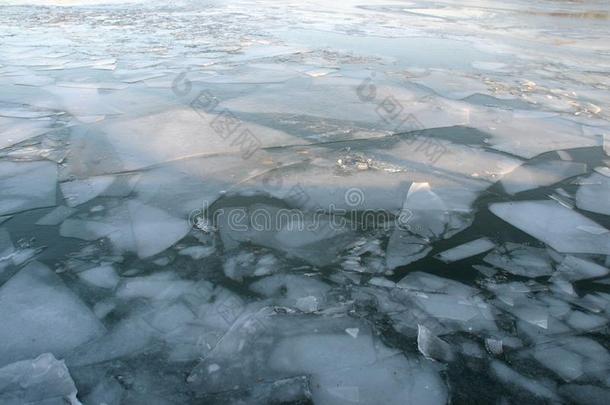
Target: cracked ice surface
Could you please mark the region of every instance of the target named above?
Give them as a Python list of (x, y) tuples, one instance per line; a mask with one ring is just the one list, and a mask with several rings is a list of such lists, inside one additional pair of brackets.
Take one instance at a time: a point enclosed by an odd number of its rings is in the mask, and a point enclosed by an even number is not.
[(301, 404), (604, 403), (610, 395), (608, 329), (610, 310), (610, 57), (610, 8), (606, 2), (445, 0), (305, 2), (235, 0), (152, 2), (107, 0), (3, 0), (0, 9), (0, 404), (296, 403)]

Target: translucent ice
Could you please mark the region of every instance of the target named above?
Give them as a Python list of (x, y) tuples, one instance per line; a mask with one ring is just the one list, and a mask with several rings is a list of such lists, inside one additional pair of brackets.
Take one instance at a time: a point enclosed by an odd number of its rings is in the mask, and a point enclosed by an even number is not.
[(495, 203), (489, 207), (492, 212), (507, 222), (547, 244), (557, 251), (564, 253), (579, 253), (610, 254), (610, 231), (578, 213), (552, 201), (519, 201), (521, 202)]
[(0, 363), (5, 364), (49, 352), (57, 356), (64, 356), (75, 347), (104, 333), (105, 328), (83, 302), (72, 293), (54, 273), (41, 263), (32, 262), (15, 275), (0, 288), (0, 321), (5, 327), (0, 330), (0, 340), (4, 343), (0, 348)]
[(610, 215), (610, 178), (597, 173), (594, 173), (582, 181), (576, 193), (576, 204), (578, 208), (589, 211), (606, 215)]
[(553, 273), (553, 269), (550, 258), (544, 249), (530, 247), (508, 242), (484, 257), (485, 262), (513, 274), (528, 277), (539, 277), (549, 275)]
[(80, 180), (74, 180), (60, 183), (60, 188), (61, 190), (67, 205), (71, 207), (75, 207), (88, 201), (96, 197), (112, 184), (115, 178), (112, 176), (99, 176)]
[(502, 178), (501, 183), (504, 189), (510, 194), (514, 194), (539, 187), (548, 186), (558, 182), (564, 179), (580, 175), (585, 173), (587, 168), (586, 164), (567, 161), (544, 161), (537, 164), (520, 166), (513, 171)]
[(480, 238), (455, 247), (437, 254), (437, 257), (444, 262), (449, 263), (480, 254), (492, 249), (495, 245), (493, 242), (486, 238)]
[(26, 210), (55, 205), (56, 199), (56, 191), (57, 173), (56, 164), (49, 162), (23, 162), (17, 163), (5, 161), (0, 163), (0, 189), (2, 189), (2, 200), (0, 200), (0, 215), (8, 214)]
[(33, 359), (22, 360), (0, 368), (0, 402), (6, 405), (30, 404), (35, 405), (58, 404), (63, 403), (73, 405), (81, 405), (76, 396), (77, 389), (64, 362), (58, 360), (50, 353), (44, 353)]

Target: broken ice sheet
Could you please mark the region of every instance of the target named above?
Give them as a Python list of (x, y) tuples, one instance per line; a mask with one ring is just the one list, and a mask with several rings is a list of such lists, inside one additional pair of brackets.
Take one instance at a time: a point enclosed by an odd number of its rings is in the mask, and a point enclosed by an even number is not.
[(103, 334), (105, 330), (103, 326), (84, 303), (66, 287), (59, 277), (41, 263), (33, 262), (26, 266), (0, 287), (0, 321), (5, 327), (0, 330), (0, 340), (4, 343), (0, 348), (0, 364), (6, 364), (48, 352), (58, 356), (63, 356), (78, 345)]
[(485, 256), (483, 260), (487, 263), (513, 274), (528, 277), (539, 277), (549, 275), (553, 273), (553, 268), (549, 257), (545, 249), (538, 248), (507, 242), (492, 252)]
[(608, 274), (610, 270), (606, 267), (593, 262), (573, 256), (569, 255), (557, 266), (555, 276), (566, 280), (573, 281), (583, 280), (585, 279), (602, 277)]
[(547, 244), (559, 252), (566, 253), (589, 253), (606, 255), (610, 253), (610, 231), (584, 216), (553, 201), (522, 201), (518, 202), (496, 203), (490, 205), (491, 212), (516, 227)]
[(610, 178), (597, 173), (594, 173), (589, 176), (580, 182), (580, 185), (576, 193), (576, 204), (578, 208), (589, 211), (606, 215), (610, 215)]
[(496, 246), (492, 241), (487, 238), (481, 238), (471, 241), (439, 253), (436, 257), (445, 262), (449, 263), (460, 260), (480, 254), (492, 249)]
[(60, 183), (60, 187), (66, 203), (69, 207), (75, 207), (84, 203), (96, 197), (109, 187), (114, 181), (116, 177), (110, 176), (98, 176), (80, 180), (74, 180)]
[(56, 359), (51, 353), (44, 353), (33, 359), (28, 359), (9, 364), (0, 369), (0, 402), (7, 405), (30, 404), (45, 404), (64, 403), (72, 405), (81, 405), (77, 398), (77, 389), (64, 362)]
[(0, 215), (4, 215), (36, 208), (46, 207), (55, 205), (56, 199), (57, 173), (56, 164), (49, 162), (20, 162), (18, 163), (5, 161), (0, 163), (0, 188), (2, 191), (2, 197), (0, 200)]
[(585, 173), (587, 169), (586, 164), (566, 161), (554, 161), (544, 161), (536, 164), (520, 166), (502, 178), (501, 183), (504, 189), (510, 194), (514, 194), (536, 188), (551, 185), (567, 178), (574, 177)]

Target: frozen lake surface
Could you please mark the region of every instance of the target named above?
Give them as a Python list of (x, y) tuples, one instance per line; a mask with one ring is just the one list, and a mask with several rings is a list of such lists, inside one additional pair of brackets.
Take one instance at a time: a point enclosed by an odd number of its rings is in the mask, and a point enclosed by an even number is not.
[(610, 51), (610, 4), (601, 0), (579, 2), (552, 0), (339, 1), (229, 0), (156, 2), (0, 1), (0, 404), (344, 404), (549, 403), (606, 404), (610, 395)]

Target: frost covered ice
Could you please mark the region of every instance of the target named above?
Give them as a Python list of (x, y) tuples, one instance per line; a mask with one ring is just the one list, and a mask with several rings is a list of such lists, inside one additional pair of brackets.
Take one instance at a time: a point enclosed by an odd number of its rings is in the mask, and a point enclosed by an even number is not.
[(0, 404), (295, 404), (605, 403), (610, 396), (608, 326), (610, 315), (610, 96), (609, 5), (605, 2), (462, 0), (393, 2), (346, 0), (338, 2), (226, 1), (0, 0), (0, 396)]

